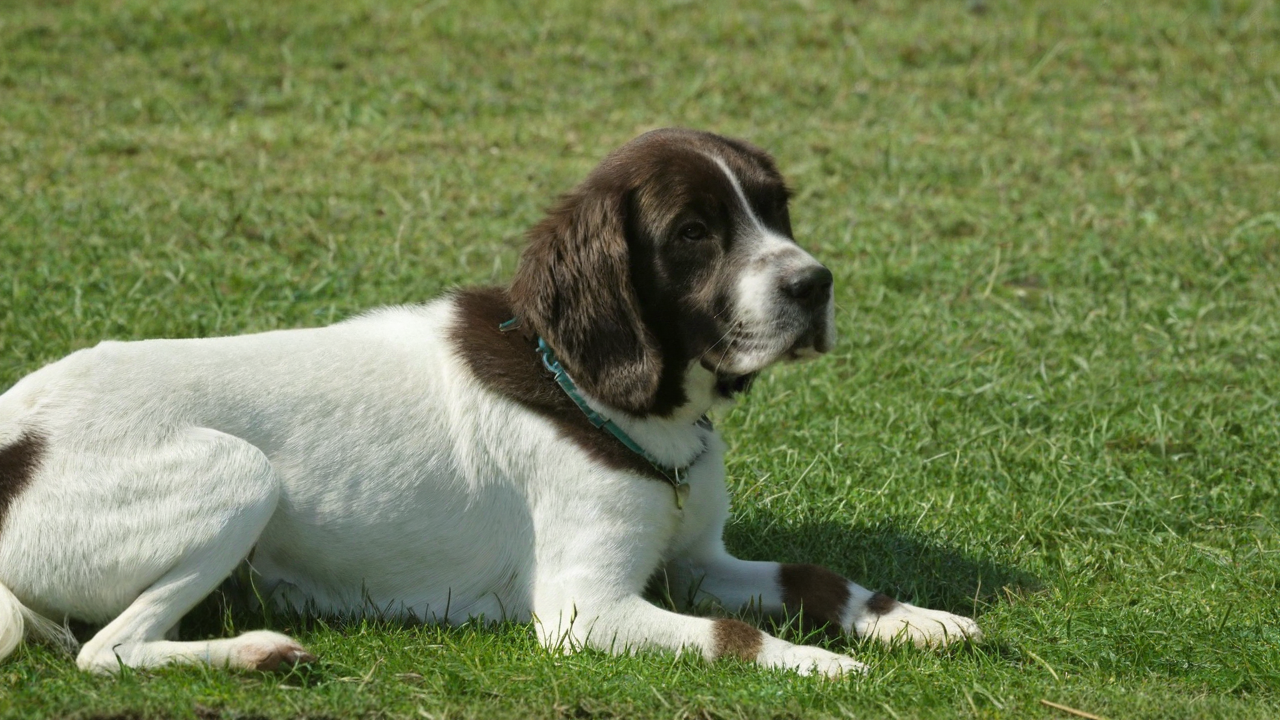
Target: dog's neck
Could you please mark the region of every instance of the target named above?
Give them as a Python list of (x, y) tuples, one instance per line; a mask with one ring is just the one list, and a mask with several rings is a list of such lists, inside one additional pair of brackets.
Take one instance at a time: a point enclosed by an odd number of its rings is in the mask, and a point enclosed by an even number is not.
[(733, 404), (717, 388), (717, 376), (697, 363), (691, 363), (687, 370), (684, 385), (686, 400), (669, 414), (662, 416), (654, 415), (636, 416), (614, 408), (584, 393), (583, 397), (595, 411), (616, 423), (638, 444), (660, 461), (673, 467), (684, 467), (706, 450), (706, 430), (697, 423), (713, 409)]

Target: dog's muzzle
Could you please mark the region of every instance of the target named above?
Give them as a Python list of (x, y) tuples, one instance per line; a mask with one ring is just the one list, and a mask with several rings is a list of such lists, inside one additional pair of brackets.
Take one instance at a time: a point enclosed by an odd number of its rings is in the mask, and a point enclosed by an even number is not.
[(826, 352), (830, 349), (832, 330), (829, 326), (832, 314), (831, 309), (833, 286), (833, 276), (829, 269), (819, 263), (811, 263), (797, 269), (784, 276), (781, 283), (781, 292), (807, 320), (807, 326), (792, 345), (788, 352), (789, 359), (797, 359)]

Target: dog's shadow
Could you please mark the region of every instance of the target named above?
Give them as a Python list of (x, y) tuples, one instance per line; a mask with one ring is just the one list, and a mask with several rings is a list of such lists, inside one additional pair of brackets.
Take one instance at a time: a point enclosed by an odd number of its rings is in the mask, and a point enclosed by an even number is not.
[(1038, 591), (1043, 585), (1032, 573), (977, 554), (971, 554), (910, 529), (900, 522), (889, 520), (871, 524), (846, 524), (833, 521), (797, 521), (757, 514), (738, 519), (726, 526), (725, 541), (730, 552), (745, 559), (820, 564), (861, 585), (917, 605), (975, 617), (1007, 595)]

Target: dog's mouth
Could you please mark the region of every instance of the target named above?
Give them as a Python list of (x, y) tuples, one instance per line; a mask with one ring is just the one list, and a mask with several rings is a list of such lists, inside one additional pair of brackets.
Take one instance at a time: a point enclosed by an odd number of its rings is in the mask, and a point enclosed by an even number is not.
[(723, 373), (716, 373), (716, 391), (722, 397), (727, 399), (732, 398), (736, 395), (748, 392), (757, 374), (753, 373), (738, 375)]
[(832, 339), (825, 324), (814, 322), (802, 329), (755, 335), (748, 333), (731, 338), (718, 353), (705, 353), (700, 360), (701, 366), (714, 375), (716, 392), (720, 397), (728, 399), (748, 391), (759, 372), (776, 363), (803, 362), (820, 356), (830, 349)]
[(801, 361), (814, 358), (825, 353), (829, 350), (827, 339), (820, 329), (815, 328), (809, 330), (800, 336), (788, 349), (783, 355), (784, 360), (792, 362)]

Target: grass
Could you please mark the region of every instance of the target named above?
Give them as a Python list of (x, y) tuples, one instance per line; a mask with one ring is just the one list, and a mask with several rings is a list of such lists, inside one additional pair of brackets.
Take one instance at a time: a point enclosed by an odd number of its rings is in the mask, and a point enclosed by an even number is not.
[(524, 625), (448, 629), (259, 618), (203, 605), (188, 634), (269, 625), (297, 633), (324, 661), (306, 676), (274, 677), (187, 668), (100, 678), (79, 675), (66, 655), (29, 645), (0, 667), (0, 717), (645, 717), (1070, 718), (1041, 699), (1112, 718), (1272, 718), (1280, 715), (1280, 560), (1280, 9), (1271, 0), (1127, 4), (982, 2), (600, 3), (146, 2), (0, 3), (0, 388), (70, 351), (105, 339), (213, 335), (328, 323), (374, 305), (424, 300), (451, 286), (508, 279), (527, 227), (608, 150), (650, 127), (679, 123), (746, 137), (773, 151), (796, 189), (796, 235), (837, 274), (841, 346), (820, 363), (774, 370), (719, 423), (733, 447), (728, 471), (737, 506), (727, 541), (743, 557), (817, 562), (908, 600), (978, 616), (989, 642), (945, 653), (832, 641), (873, 666), (870, 676), (831, 683), (663, 654), (548, 656)]

